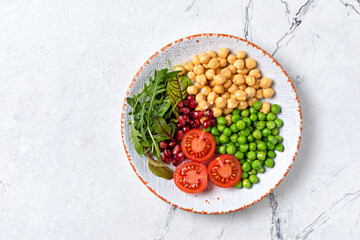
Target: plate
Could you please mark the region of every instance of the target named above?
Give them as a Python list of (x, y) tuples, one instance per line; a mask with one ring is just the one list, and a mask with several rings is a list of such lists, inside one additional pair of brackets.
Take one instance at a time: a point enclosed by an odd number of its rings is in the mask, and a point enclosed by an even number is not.
[[(140, 68), (133, 79), (126, 93), (121, 120), (121, 126), (123, 142), (127, 157), (135, 173), (150, 191), (166, 202), (181, 209), (196, 213), (211, 214), (219, 214), (233, 212), (250, 206), (261, 200), (280, 184), (289, 171), (296, 157), (300, 144), (302, 128), (302, 120), (300, 103), (295, 89), (287, 73), (273, 57), (256, 45), (243, 39), (233, 36), (222, 34), (198, 34), (177, 40), (167, 45), (152, 55)], [(273, 86), (275, 93), (273, 98), (266, 100), (280, 105), (282, 110), (278, 115), (285, 125), (279, 131), (284, 140), (284, 152), (276, 152), (275, 165), (272, 169), (267, 168), (265, 173), (258, 174), (259, 183), (253, 185), (252, 189), (219, 188), (210, 183), (204, 192), (197, 194), (189, 194), (179, 191), (173, 182), (154, 176), (148, 168), (148, 159), (137, 154), (130, 139), (129, 113), (131, 109), (126, 102), (126, 97), (140, 92), (144, 82), (148, 82), (149, 77), (153, 75), (154, 70), (159, 70), (166, 67), (167, 61), (173, 66), (191, 59), (192, 55), (209, 50), (217, 51), (221, 47), (227, 47), (234, 53), (239, 50), (245, 51), (249, 57), (254, 58), (257, 62), (262, 75), (271, 78), (274, 82)]]

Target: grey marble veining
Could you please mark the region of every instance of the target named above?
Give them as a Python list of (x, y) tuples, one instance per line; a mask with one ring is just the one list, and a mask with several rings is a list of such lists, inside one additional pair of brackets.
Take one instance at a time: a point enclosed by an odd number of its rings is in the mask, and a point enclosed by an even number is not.
[[(360, 114), (360, 30), (360, 2), (356, 0), (326, 0), (214, 1), (187, 0), (183, 1), (36, 1), (2, 0), (0, 4), (0, 234), (0, 240), (79, 239), (188, 239), (257, 239), (360, 239), (360, 167), (359, 154), (360, 131), (357, 125)], [(177, 209), (165, 203), (146, 189), (133, 172), (125, 156), (120, 135), (120, 116), (125, 90), (140, 66), (158, 49), (176, 39), (189, 35), (206, 32), (225, 33), (238, 36), (253, 42), (272, 54), (285, 69), (293, 81), (300, 99), (303, 113), (303, 132), (300, 150), (294, 165), (285, 179), (269, 196), (252, 206), (238, 212), (215, 216), (199, 215)]]

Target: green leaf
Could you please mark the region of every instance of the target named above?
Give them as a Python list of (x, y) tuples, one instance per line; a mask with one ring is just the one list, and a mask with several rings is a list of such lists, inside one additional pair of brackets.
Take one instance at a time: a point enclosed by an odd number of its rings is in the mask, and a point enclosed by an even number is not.
[(149, 160), (148, 165), (151, 172), (155, 175), (159, 177), (163, 178), (167, 180), (171, 180), (173, 177), (174, 172), (168, 167), (163, 163), (161, 162), (156, 161), (150, 157), (149, 156)]
[(173, 124), (169, 126), (162, 117), (156, 116), (158, 117), (153, 117), (153, 119), (152, 119), (154, 131), (156, 132), (158, 136), (167, 138), (168, 139), (172, 139), (172, 135), (171, 134), (173, 130), (170, 128), (176, 126), (174, 125)]
[(167, 87), (166, 88), (167, 92), (171, 99), (172, 105), (174, 106), (180, 99), (180, 101), (186, 98), (187, 94), (187, 87), (192, 85), (192, 83), (190, 79), (186, 76), (182, 75), (183, 76), (176, 76), (172, 77), (172, 80), (167, 83)]
[(134, 108), (135, 106), (135, 102), (134, 98), (127, 97), (127, 102), (130, 106)]
[(143, 153), (143, 147), (141, 143), (140, 142), (141, 135), (139, 131), (135, 129), (134, 125), (132, 125), (131, 132), (131, 138), (134, 144), (135, 149), (137, 153), (141, 156)]

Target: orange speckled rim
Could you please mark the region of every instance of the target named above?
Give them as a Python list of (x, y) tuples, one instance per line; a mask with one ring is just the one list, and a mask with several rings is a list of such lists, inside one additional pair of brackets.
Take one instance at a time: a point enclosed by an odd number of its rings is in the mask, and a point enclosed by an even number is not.
[(269, 192), (268, 192), (260, 198), (254, 201), (250, 204), (245, 205), (237, 209), (232, 210), (228, 211), (217, 212), (195, 211), (191, 208), (184, 208), (173, 203), (163, 197), (156, 192), (155, 189), (151, 188), (145, 180), (139, 175), (131, 161), (131, 156), (130, 156), (125, 143), (124, 130), (124, 113), (126, 104), (126, 99), (129, 94), (131, 89), (135, 82), (137, 78), (147, 64), (161, 52), (164, 52), (167, 48), (171, 47), (173, 43), (171, 43), (162, 48), (151, 56), (141, 67), (136, 74), (132, 80), (126, 94), (123, 105), (122, 109), (121, 120), (121, 132), (124, 148), (128, 159), (134, 171), (139, 178), (149, 190), (161, 199), (167, 203), (173, 206), (181, 209), (187, 211), (202, 214), (207, 214), (211, 215), (216, 214), (222, 214), (234, 212), (243, 209), (252, 205), (256, 203), (261, 200), (273, 191), (282, 181), (288, 173), (294, 162), (298, 152), (300, 145), (302, 130), (302, 115), (300, 103), (297, 93), (293, 84), (285, 70), (282, 67), (271, 55), (261, 48), (254, 44), (244, 39), (230, 35), (225, 34), (209, 33), (199, 34), (193, 35), (183, 38), (174, 41), (174, 43), (179, 43), (187, 39), (189, 40), (194, 38), (203, 37), (218, 37), (231, 38), (237, 41), (242, 41), (263, 52), (264, 56), (266, 55), (270, 57), (276, 65), (280, 67), (282, 71), (287, 77), (294, 91), (296, 96), (296, 100), (299, 104), (298, 111), (300, 115), (300, 134), (297, 145), (297, 150), (293, 157), (293, 161), (292, 162), (283, 176), (275, 186), (274, 188), (271, 188)]

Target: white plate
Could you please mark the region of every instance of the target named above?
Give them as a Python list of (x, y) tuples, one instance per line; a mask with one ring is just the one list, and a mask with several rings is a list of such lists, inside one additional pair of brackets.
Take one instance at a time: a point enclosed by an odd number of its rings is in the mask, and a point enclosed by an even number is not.
[(144, 184), (155, 194), (166, 202), (184, 210), (198, 213), (211, 214), (227, 213), (242, 209), (256, 203), (270, 193), (285, 177), (295, 160), (301, 139), (302, 121), (300, 104), (294, 86), (286, 73), (277, 61), (266, 52), (257, 46), (241, 38), (222, 34), (200, 34), (180, 39), (166, 46), (151, 56), (139, 70), (132, 81), (126, 95), (131, 96), (141, 90), (144, 82), (148, 82), (149, 76), (153, 75), (155, 69), (159, 70), (166, 67), (166, 62), (169, 61), (171, 66), (190, 60), (192, 55), (209, 50), (217, 51), (221, 47), (227, 47), (234, 53), (239, 50), (245, 51), (249, 57), (254, 58), (257, 62), (262, 75), (271, 78), (274, 83), (275, 96), (267, 101), (279, 104), (282, 110), (278, 117), (283, 120), (284, 125), (279, 131), (284, 140), (284, 153), (277, 152), (273, 169), (266, 168), (265, 173), (258, 174), (259, 183), (253, 185), (252, 189), (219, 188), (209, 182), (207, 190), (199, 194), (187, 194), (176, 188), (173, 181), (169, 181), (155, 176), (148, 170), (148, 161), (146, 157), (139, 157), (130, 139), (129, 114), (131, 108), (126, 103), (126, 97), (123, 105), (122, 122), (122, 137), (127, 156), (135, 172)]

